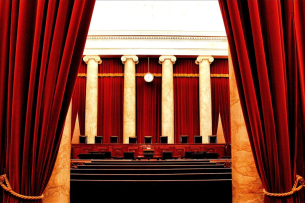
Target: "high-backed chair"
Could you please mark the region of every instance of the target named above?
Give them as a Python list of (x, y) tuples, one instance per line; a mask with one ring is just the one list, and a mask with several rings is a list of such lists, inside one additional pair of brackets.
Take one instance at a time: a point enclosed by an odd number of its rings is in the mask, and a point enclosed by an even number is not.
[(183, 143), (188, 143), (188, 135), (181, 135), (180, 138), (180, 142)]
[(160, 136), (160, 143), (168, 143), (168, 137), (166, 136)]
[(103, 143), (103, 136), (95, 136), (95, 143)]
[(144, 143), (147, 144), (151, 144), (152, 142), (152, 136), (144, 136)]
[(118, 136), (110, 136), (110, 143), (118, 143)]
[(162, 154), (162, 158), (163, 160), (168, 159), (172, 159), (173, 157), (172, 156), (172, 152), (170, 151), (163, 151)]
[(213, 135), (209, 136), (209, 143), (217, 143), (217, 136), (216, 135)]
[(202, 136), (194, 136), (194, 143), (202, 143)]
[(129, 137), (129, 143), (137, 143), (137, 138), (135, 137)]
[(81, 135), (79, 137), (79, 143), (87, 143), (87, 136)]

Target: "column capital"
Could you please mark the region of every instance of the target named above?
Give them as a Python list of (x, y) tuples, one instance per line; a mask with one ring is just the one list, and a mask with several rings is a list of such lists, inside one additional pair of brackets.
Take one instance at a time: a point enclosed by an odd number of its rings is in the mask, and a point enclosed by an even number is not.
[(139, 62), (138, 57), (135, 55), (125, 55), (121, 57), (122, 63), (125, 64), (125, 63), (128, 58), (132, 59), (135, 63), (136, 64), (140, 63)]
[(172, 55), (163, 55), (159, 57), (159, 64), (161, 64), (166, 60), (164, 59), (168, 59), (171, 60), (172, 64), (175, 64), (176, 60), (176, 57)]
[(91, 59), (93, 59), (96, 63), (101, 64), (102, 62), (101, 58), (97, 55), (87, 55), (83, 57), (83, 60), (87, 65), (89, 61)]
[(215, 59), (211, 56), (198, 56), (195, 62), (198, 66), (199, 64), (200, 63), (204, 60), (208, 60), (209, 64), (211, 64), (214, 60)]

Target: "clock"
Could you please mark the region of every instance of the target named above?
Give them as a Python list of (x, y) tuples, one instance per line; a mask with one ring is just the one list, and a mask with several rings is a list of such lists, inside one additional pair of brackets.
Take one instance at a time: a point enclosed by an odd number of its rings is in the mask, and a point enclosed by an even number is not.
[(146, 82), (152, 82), (154, 78), (154, 76), (150, 73), (149, 72), (145, 74), (144, 79)]

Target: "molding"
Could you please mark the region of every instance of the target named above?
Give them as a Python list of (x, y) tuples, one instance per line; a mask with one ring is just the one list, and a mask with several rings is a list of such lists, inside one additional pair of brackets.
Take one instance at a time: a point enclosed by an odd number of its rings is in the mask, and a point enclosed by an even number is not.
[(220, 41), (218, 40), (224, 41), (222, 40), (227, 40), (227, 37), (221, 37), (217, 36), (213, 37), (193, 36), (155, 36), (151, 35), (135, 36), (128, 36), (124, 35), (118, 36), (111, 35), (113, 36), (94, 35), (89, 35), (88, 34), (87, 39), (103, 39), (101, 40), (108, 39), (142, 39), (150, 39), (157, 40), (155, 39), (166, 40), (215, 40)]
[(93, 59), (96, 63), (101, 64), (102, 62), (101, 58), (97, 55), (87, 55), (83, 57), (83, 60), (87, 65), (89, 61), (91, 59)]
[[(98, 77), (124, 77), (124, 73), (98, 73)], [(199, 74), (191, 74), (179, 73), (175, 73), (174, 72), (173, 77), (199, 77)], [(211, 74), (210, 77), (223, 78), (229, 78), (229, 74)], [(137, 73), (136, 72), (135, 77), (144, 77), (146, 73)], [(162, 73), (150, 73), (155, 77), (162, 77)], [(85, 73), (78, 73), (78, 77), (87, 77), (87, 74)]]
[(215, 59), (211, 56), (198, 56), (195, 62), (198, 66), (203, 60), (208, 60), (209, 64), (211, 64), (214, 60)]
[(132, 59), (135, 63), (136, 64), (140, 63), (139, 62), (138, 57), (135, 55), (125, 55), (121, 57), (122, 63), (125, 64), (125, 63), (128, 58)]
[(211, 74), (211, 77), (220, 78), (229, 78), (229, 74)]
[(159, 57), (159, 64), (161, 64), (166, 60), (164, 59), (168, 59), (171, 60), (172, 64), (175, 64), (176, 60), (176, 57), (172, 55), (163, 55)]

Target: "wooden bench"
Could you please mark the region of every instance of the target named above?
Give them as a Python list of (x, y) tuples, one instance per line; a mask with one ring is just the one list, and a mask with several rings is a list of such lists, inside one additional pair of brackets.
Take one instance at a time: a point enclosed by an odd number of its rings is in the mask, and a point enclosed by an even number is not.
[(90, 162), (85, 163), (85, 165), (200, 165), (198, 164), (207, 165), (217, 165), (217, 163), (215, 162), (170, 162), (158, 161), (151, 163), (153, 162), (145, 161), (139, 161), (121, 162), (105, 162), (91, 161), (93, 162), (88, 163)]
[(93, 174), (144, 174), (148, 173), (148, 172), (152, 174), (177, 173), (230, 173), (232, 170), (229, 168), (174, 168), (176, 169), (168, 168), (163, 168), (161, 169), (148, 169), (150, 170), (144, 169), (71, 169), (70, 174), (74, 173)]
[(87, 165), (79, 165), (78, 168), (83, 169), (104, 169), (102, 168), (109, 169), (138, 169), (136, 168), (140, 169), (140, 168), (144, 169), (163, 168), (224, 168), (224, 166), (223, 164), (215, 165), (205, 165), (201, 164), (191, 165), (89, 165), (85, 164)]

